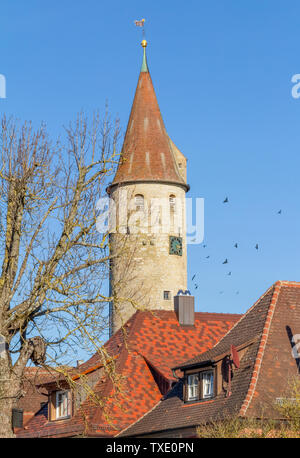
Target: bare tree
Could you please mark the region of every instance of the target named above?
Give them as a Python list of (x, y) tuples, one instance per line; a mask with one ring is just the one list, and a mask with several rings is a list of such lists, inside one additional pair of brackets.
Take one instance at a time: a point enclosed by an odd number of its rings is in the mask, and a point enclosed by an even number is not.
[(100, 235), (96, 228), (97, 209), (96, 204), (99, 198), (105, 194), (107, 184), (117, 162), (116, 148), (119, 137), (118, 123), (111, 123), (107, 114), (102, 121), (95, 115), (91, 123), (82, 114), (66, 130), (66, 140), (51, 144), (44, 125), (35, 131), (30, 123), (25, 123), (19, 128), (13, 119), (2, 118), (0, 133), (1, 158), (0, 173), (0, 399), (0, 437), (13, 437), (12, 422), (12, 409), (17, 399), (22, 395), (22, 380), (24, 369), (30, 360), (37, 364), (52, 364), (58, 354), (64, 354), (77, 345), (89, 349), (91, 344), (100, 345), (103, 333), (107, 328), (107, 304), (110, 298), (105, 295), (103, 287), (107, 278), (109, 259), (108, 234)]

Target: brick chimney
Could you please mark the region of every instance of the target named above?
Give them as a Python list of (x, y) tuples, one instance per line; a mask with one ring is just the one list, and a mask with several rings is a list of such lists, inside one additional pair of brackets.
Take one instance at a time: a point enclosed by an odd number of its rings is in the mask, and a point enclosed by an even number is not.
[(178, 319), (180, 325), (184, 326), (185, 325), (194, 326), (194, 316), (195, 312), (194, 303), (194, 296), (191, 296), (189, 291), (183, 292), (181, 289), (174, 298), (174, 309)]

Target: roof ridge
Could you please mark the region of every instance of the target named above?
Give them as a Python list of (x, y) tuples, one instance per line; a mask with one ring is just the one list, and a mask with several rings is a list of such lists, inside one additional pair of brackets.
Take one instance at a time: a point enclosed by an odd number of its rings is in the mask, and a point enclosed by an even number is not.
[(157, 365), (153, 363), (150, 359), (145, 356), (140, 352), (139, 353), (136, 349), (136, 353), (140, 355), (145, 361), (148, 366), (150, 365), (153, 369), (154, 370), (162, 377), (166, 380), (170, 380), (165, 376), (157, 366)]
[(125, 343), (129, 338), (135, 323), (137, 319), (137, 315), (138, 309), (117, 331), (110, 337), (108, 341), (105, 342), (103, 346), (106, 346), (115, 339), (117, 339), (117, 334), (119, 333), (121, 337), (121, 343), (117, 345), (119, 345), (119, 352), (117, 353), (120, 353), (122, 348), (126, 347)]
[(280, 282), (281, 286), (287, 286), (296, 287), (300, 287), (300, 282), (295, 281), (281, 280)]
[(201, 312), (197, 311), (199, 312), (195, 312), (195, 314), (208, 314), (215, 315), (238, 316), (242, 316), (245, 314), (239, 313), (223, 312), (211, 312), (209, 311), (205, 312)]
[[(140, 321), (144, 322), (144, 318), (142, 314), (143, 319), (141, 320), (139, 320), (139, 318), (141, 315), (140, 311), (141, 312), (147, 312), (147, 310), (143, 310), (137, 309), (133, 316), (131, 317), (132, 319), (132, 324), (130, 327), (130, 332), (128, 333), (128, 337), (129, 339), (129, 335), (136, 331), (141, 325)], [(128, 320), (126, 324), (130, 321)]]
[[(124, 327), (127, 327), (125, 326), (129, 327), (129, 332), (128, 330), (127, 338), (128, 340), (130, 336), (136, 328), (138, 324), (138, 320), (139, 314), (138, 312), (141, 310), (137, 309), (130, 319), (124, 324)], [(131, 319), (132, 323), (128, 326), (128, 324), (130, 321)]]
[(269, 333), (272, 320), (282, 286), (283, 286), (281, 281), (277, 281), (274, 285), (274, 290), (273, 291), (272, 298), (268, 307), (268, 311), (266, 315), (265, 321), (261, 336), (257, 353), (253, 367), (252, 374), (248, 390), (245, 398), (238, 414), (244, 417), (246, 412), (253, 397), (257, 383), (262, 363), (265, 348)]
[(240, 320), (237, 321), (227, 332), (209, 351), (214, 349), (218, 344), (222, 342), (227, 335), (246, 317), (259, 302), (261, 300), (270, 292), (272, 288), (276, 288), (275, 287), (278, 282), (275, 282), (277, 283), (271, 285), (265, 293), (261, 295), (257, 301), (241, 316)]
[[(198, 357), (205, 355), (207, 353), (211, 353), (216, 347), (220, 345), (223, 341), (249, 314), (253, 309), (266, 295), (270, 293), (270, 291), (276, 287), (276, 285), (281, 283), (282, 282), (278, 281), (277, 282), (271, 285), (259, 298), (240, 318), (222, 337), (221, 339), (217, 341), (213, 347), (199, 354)], [(182, 367), (189, 363), (192, 364), (192, 363), (195, 359), (196, 358), (191, 358), (184, 363), (186, 364), (182, 364)]]

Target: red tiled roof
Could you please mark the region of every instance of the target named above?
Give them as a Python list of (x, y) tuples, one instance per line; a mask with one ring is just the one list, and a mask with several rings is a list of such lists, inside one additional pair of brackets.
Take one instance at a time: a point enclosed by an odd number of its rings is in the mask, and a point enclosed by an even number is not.
[(246, 344), (246, 350), (240, 361), (240, 368), (234, 370), (231, 389), (232, 393), (230, 397), (226, 397), (224, 393), (220, 393), (213, 400), (187, 404), (183, 402), (182, 381), (178, 382), (172, 391), (150, 412), (123, 432), (119, 436), (141, 436), (171, 430), (195, 427), (204, 422), (219, 419), (223, 416), (238, 414), (258, 416), (262, 414), (261, 407), (265, 408), (263, 414), (275, 415), (270, 406), (274, 404), (276, 397), (280, 397), (287, 387), (288, 376), (299, 375), (299, 369), (291, 351), (292, 344), (291, 337), (294, 333), (299, 333), (300, 327), (300, 283), (294, 282), (276, 282), (240, 319), (213, 348), (188, 360), (180, 365), (182, 369), (191, 365), (203, 364), (207, 361), (213, 361), (225, 354), (229, 355), (231, 345), (238, 347)]
[(149, 71), (141, 71), (139, 77), (134, 99), (124, 141), (118, 168), (114, 179), (112, 185), (126, 182), (145, 181), (160, 181), (176, 183), (186, 186), (179, 172), (170, 142), (163, 121), (158, 104)]
[(260, 415), (261, 405), (264, 404), (265, 413), (271, 415), (278, 414), (270, 407), (275, 395), (278, 397), (291, 395), (288, 391), (289, 387), (288, 385), (295, 376), (299, 379), (300, 369), (300, 360), (292, 353), (292, 349), (296, 342), (292, 340), (294, 336), (300, 333), (300, 282), (282, 281), (278, 281), (274, 286), (274, 291), (272, 299), (265, 322), (250, 382), (248, 391), (240, 411), (240, 415), (244, 416), (251, 415)]
[[(35, 421), (29, 422), (27, 430), (18, 433), (19, 437), (59, 436), (68, 433), (66, 429), (80, 425), (84, 428), (82, 417), (83, 411), (88, 417), (88, 435), (114, 435), (134, 422), (152, 408), (162, 397), (160, 389), (156, 382), (158, 376), (162, 376), (165, 381), (174, 382), (174, 377), (170, 368), (182, 362), (188, 357), (195, 355), (211, 347), (231, 328), (241, 315), (195, 312), (195, 326), (184, 327), (179, 325), (175, 312), (158, 310), (156, 311), (136, 312), (125, 325), (124, 330), (120, 329), (105, 345), (105, 349), (110, 357), (115, 356), (117, 372), (122, 376), (122, 393), (116, 392), (109, 378), (99, 380), (93, 389), (105, 402), (105, 410), (87, 400), (82, 404), (82, 412), (77, 414), (72, 419), (61, 422), (46, 422), (44, 413), (37, 414)], [(80, 372), (88, 371), (89, 369), (101, 364), (101, 355), (97, 353), (79, 367)], [(39, 415), (42, 420), (38, 427), (38, 419)], [(107, 412), (109, 419), (104, 418)], [(126, 339), (123, 332), (127, 334)]]

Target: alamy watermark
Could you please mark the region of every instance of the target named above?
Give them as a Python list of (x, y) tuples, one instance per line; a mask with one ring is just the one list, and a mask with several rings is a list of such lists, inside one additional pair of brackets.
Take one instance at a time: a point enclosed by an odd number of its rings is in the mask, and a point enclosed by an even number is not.
[(141, 233), (150, 235), (157, 234), (166, 234), (173, 233), (182, 236), (185, 230), (186, 240), (188, 244), (201, 244), (204, 238), (204, 198), (187, 198), (183, 201), (175, 196), (168, 198), (152, 198), (148, 201), (139, 194), (131, 198), (128, 195), (127, 191), (123, 189), (119, 191), (118, 206), (112, 197), (104, 197), (98, 200), (96, 207), (98, 214), (96, 227), (99, 233), (111, 233), (132, 234)]
[(6, 98), (6, 79), (4, 75), (2, 74), (0, 74), (0, 99), (3, 98), (3, 99)]

